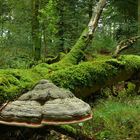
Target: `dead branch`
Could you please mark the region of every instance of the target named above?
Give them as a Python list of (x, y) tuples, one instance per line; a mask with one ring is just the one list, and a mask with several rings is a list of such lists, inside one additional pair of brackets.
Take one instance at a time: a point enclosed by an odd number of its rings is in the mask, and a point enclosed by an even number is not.
[(122, 40), (117, 46), (115, 51), (113, 55), (114, 58), (118, 57), (119, 54), (123, 51), (127, 49), (133, 45), (139, 38), (140, 40), (140, 36), (134, 36), (136, 37), (132, 37), (128, 39)]

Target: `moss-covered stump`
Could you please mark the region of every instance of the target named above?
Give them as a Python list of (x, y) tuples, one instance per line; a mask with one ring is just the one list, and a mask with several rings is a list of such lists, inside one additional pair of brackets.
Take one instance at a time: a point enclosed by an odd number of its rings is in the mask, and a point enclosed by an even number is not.
[(48, 79), (50, 80), (57, 85), (57, 86), (62, 87), (69, 89), (73, 92), (74, 92), (76, 96), (81, 97), (87, 96), (103, 87), (112, 85), (120, 81), (130, 80), (134, 76), (132, 75), (137, 75), (140, 71), (140, 56), (130, 55), (125, 55), (127, 56), (122, 56), (117, 59), (113, 59), (109, 58), (99, 59), (99, 58), (89, 62), (83, 62), (78, 65), (69, 65), (69, 67), (64, 62), (64, 65), (57, 63), (51, 65), (45, 64), (40, 64), (31, 69), (24, 69), (26, 70), (18, 69), (5, 69), (7, 70), (1, 69), (0, 72), (0, 101), (1, 103), (5, 101), (6, 100), (12, 100), (26, 91), (32, 89), (33, 86), (41, 79)]

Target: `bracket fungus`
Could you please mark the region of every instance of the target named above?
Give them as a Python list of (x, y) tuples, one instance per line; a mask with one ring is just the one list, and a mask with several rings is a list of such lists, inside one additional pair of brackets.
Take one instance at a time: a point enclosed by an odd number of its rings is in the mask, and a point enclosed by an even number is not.
[(67, 124), (83, 122), (92, 118), (91, 109), (89, 105), (83, 101), (77, 98), (69, 91), (58, 87), (52, 83), (47, 80), (41, 80), (34, 88), (34, 89), (26, 93), (19, 97), (16, 101), (10, 102), (1, 109), (0, 114), (0, 124), (13, 125), (17, 126), (34, 127), (41, 127), (45, 125), (52, 125)]

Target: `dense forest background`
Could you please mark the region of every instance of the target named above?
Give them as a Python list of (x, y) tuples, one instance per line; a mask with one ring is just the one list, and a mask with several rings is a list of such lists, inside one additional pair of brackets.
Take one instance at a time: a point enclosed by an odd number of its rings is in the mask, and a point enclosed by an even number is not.
[[(79, 37), (81, 33), (87, 25), (92, 15), (92, 12), (97, 3), (97, 0), (59, 0), (61, 1), (53, 0), (46, 1), (44, 0), (36, 0), (26, 1), (28, 0), (17, 1), (13, 0), (9, 1), (5, 0), (0, 0), (0, 54), (0, 68), (8, 68), (6, 67), (14, 68), (29, 68), (33, 60), (40, 60), (45, 62), (49, 61), (48, 57), (49, 58), (63, 57), (64, 54), (68, 53)], [(137, 1), (131, 0), (127, 1), (123, 1), (119, 0), (117, 1), (109, 0), (104, 12), (99, 22), (98, 28), (94, 36), (95, 39), (93, 41), (87, 48), (87, 52), (89, 53), (89, 56), (95, 54), (111, 54), (114, 50), (118, 42), (126, 38), (134, 36), (138, 34), (138, 5)], [(138, 45), (136, 44), (134, 48), (129, 50), (133, 53), (138, 54)]]
[[(75, 95), (91, 105), (93, 113), (93, 119), (84, 123), (71, 125), (68, 125), (68, 129), (63, 128), (58, 134), (59, 130), (54, 131), (50, 131), (42, 129), (36, 130), (32, 129), (32, 130), (22, 128), (10, 129), (14, 127), (6, 127), (4, 133), (0, 133), (4, 140), (7, 140), (7, 136), (11, 137), (14, 139), (44, 140), (48, 139), (51, 140), (55, 139), (84, 140), (139, 140), (140, 136), (140, 79), (140, 40), (140, 0), (107, 0), (106, 4), (102, 13), (99, 17), (97, 29), (92, 32), (92, 37), (87, 39), (82, 33), (87, 29), (89, 21), (97, 14), (95, 8), (98, 4), (99, 0), (15, 0), (0, 0), (0, 104), (10, 100), (14, 100), (22, 94), (32, 89), (33, 86), (41, 79), (49, 79), (55, 84), (60, 87), (66, 88), (73, 92)], [(119, 54), (113, 58), (118, 45), (120, 47)], [(121, 48), (126, 46), (126, 48), (121, 50)], [(61, 133), (63, 129), (66, 133)], [(88, 43), (84, 40), (90, 40)]]

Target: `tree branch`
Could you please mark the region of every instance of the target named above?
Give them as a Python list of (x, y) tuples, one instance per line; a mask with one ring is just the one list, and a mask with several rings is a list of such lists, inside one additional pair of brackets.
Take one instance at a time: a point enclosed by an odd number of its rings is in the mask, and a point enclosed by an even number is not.
[(113, 56), (115, 58), (123, 51), (127, 49), (133, 45), (139, 38), (140, 40), (140, 36), (134, 36), (136, 37), (132, 37), (128, 39), (123, 40), (118, 44), (114, 53)]

